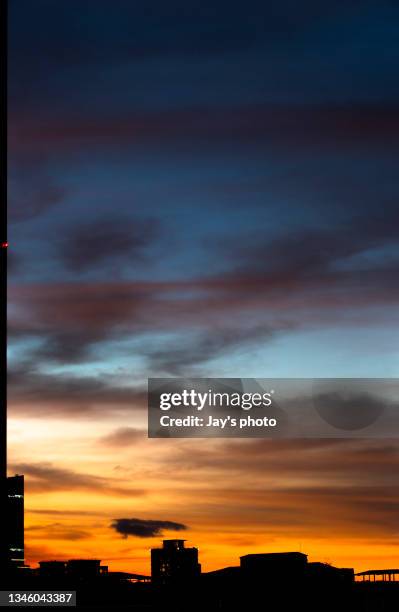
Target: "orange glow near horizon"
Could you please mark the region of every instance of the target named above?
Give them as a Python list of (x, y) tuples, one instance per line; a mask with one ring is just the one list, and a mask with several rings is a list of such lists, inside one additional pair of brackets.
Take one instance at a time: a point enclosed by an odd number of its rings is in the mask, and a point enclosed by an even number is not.
[[(338, 443), (277, 441), (273, 444), (258, 441), (182, 440), (147, 440), (140, 415), (136, 422), (116, 426), (114, 421), (79, 420), (11, 418), (9, 424), (9, 461), (11, 469), (26, 475), (26, 562), (33, 565), (45, 559), (99, 558), (114, 571), (150, 572), (150, 549), (159, 545), (163, 537), (188, 539), (187, 545), (198, 547), (203, 571), (239, 564), (240, 555), (257, 552), (302, 551), (309, 556), (309, 560), (327, 562), (340, 567), (354, 567), (356, 572), (398, 565), (398, 545), (395, 541), (392, 507), (395, 492), (390, 490), (395, 472), (393, 457), (385, 444), (374, 442)], [(124, 537), (110, 525), (116, 518), (173, 521), (188, 526), (185, 531), (165, 531), (148, 538), (134, 536)]]

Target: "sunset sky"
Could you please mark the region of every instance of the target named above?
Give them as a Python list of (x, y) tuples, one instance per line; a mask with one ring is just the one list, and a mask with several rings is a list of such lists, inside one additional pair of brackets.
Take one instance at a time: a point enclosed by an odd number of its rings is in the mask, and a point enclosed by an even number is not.
[[(399, 252), (398, 241), (399, 215), (399, 5), (387, 0), (228, 2), (221, 1), (9, 0), (9, 470), (26, 476), (26, 560), (32, 564), (45, 559), (97, 557), (113, 569), (149, 573), (149, 550), (166, 537), (180, 537), (199, 547), (204, 571), (234, 564), (245, 553), (300, 550), (314, 559), (360, 570), (399, 565), (399, 440), (172, 440), (147, 438), (146, 381), (154, 376), (261, 377), (398, 377), (399, 365)], [(136, 519), (127, 535), (121, 519)]]

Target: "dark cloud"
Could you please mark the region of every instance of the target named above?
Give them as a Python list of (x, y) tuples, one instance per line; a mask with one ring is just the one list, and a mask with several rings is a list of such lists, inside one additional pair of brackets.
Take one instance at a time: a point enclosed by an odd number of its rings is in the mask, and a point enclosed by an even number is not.
[(21, 411), (25, 414), (40, 416), (51, 414), (80, 414), (99, 418), (100, 413), (104, 414), (129, 411), (144, 408), (147, 400), (146, 391), (137, 389), (123, 388), (111, 377), (105, 381), (105, 374), (101, 377), (89, 377), (42, 373), (32, 362), (20, 362), (19, 364), (8, 368), (8, 382), (10, 405), (10, 412), (17, 410)]
[(14, 287), (10, 289), (10, 298), (12, 302), (14, 294), (19, 304), (19, 313), (9, 319), (9, 335), (37, 337), (42, 338), (42, 343), (36, 352), (37, 357), (67, 362), (79, 360), (85, 357), (90, 346), (107, 338), (111, 338), (116, 327), (123, 335), (128, 331), (133, 332), (140, 329), (147, 305), (152, 301), (147, 288), (133, 283), (114, 284), (111, 286), (107, 283), (91, 284), (52, 284)]
[(105, 495), (111, 494), (117, 496), (133, 497), (145, 495), (146, 492), (142, 489), (137, 489), (120, 486), (117, 479), (112, 480), (107, 478), (77, 472), (64, 468), (59, 468), (50, 463), (16, 463), (9, 466), (10, 471), (16, 473), (24, 473), (26, 480), (26, 486), (27, 490), (35, 493), (46, 493), (50, 491), (65, 491), (80, 490), (93, 493), (101, 493)]
[[(180, 365), (199, 363), (210, 356), (255, 340), (271, 338), (275, 331), (289, 328), (290, 324), (279, 318), (271, 324), (254, 324), (250, 321), (234, 328), (230, 321), (228, 325), (221, 320), (229, 310), (232, 317), (242, 317), (241, 309), (254, 293), (240, 299), (234, 296), (236, 289), (233, 281), (230, 287), (225, 285), (222, 280), (200, 281), (177, 283), (121, 283), (75, 284), (13, 287), (10, 291), (10, 301), (19, 305), (15, 316), (11, 316), (9, 322), (9, 339), (35, 338), (41, 340), (31, 356), (36, 362), (53, 360), (66, 363), (81, 361), (98, 354), (98, 345), (104, 341), (131, 338), (139, 339), (142, 334), (157, 331), (173, 331), (187, 336), (178, 348), (172, 343), (164, 349), (153, 347), (149, 341), (143, 341), (139, 350), (143, 356), (149, 358), (154, 367), (167, 365), (170, 370), (176, 371)], [(197, 287), (204, 294), (201, 299), (189, 294)], [(172, 295), (177, 289), (184, 299)], [(14, 383), (13, 374), (9, 382)]]
[(106, 268), (108, 264), (114, 262), (122, 257), (133, 265), (139, 261), (143, 261), (144, 253), (158, 235), (158, 223), (153, 219), (131, 218), (112, 215), (95, 219), (91, 221), (74, 226), (66, 232), (67, 235), (61, 246), (61, 258), (66, 267), (75, 272), (79, 272), (92, 269), (99, 265)]
[(358, 269), (361, 265), (354, 263), (351, 268), (344, 270), (337, 268), (337, 264), (341, 263), (368, 250), (396, 244), (397, 235), (395, 229), (399, 223), (398, 206), (390, 204), (384, 207), (384, 211), (369, 209), (366, 216), (353, 216), (342, 225), (338, 222), (328, 227), (301, 228), (283, 233), (281, 236), (263, 239), (257, 238), (256, 234), (233, 241), (229, 240), (221, 249), (226, 249), (227, 256), (235, 262), (235, 275), (244, 274), (248, 277), (262, 278), (266, 281), (279, 283), (283, 289), (287, 287), (287, 283), (301, 281), (300, 287), (304, 293), (308, 284), (312, 283), (324, 290), (332, 281), (337, 285), (352, 282), (354, 275), (365, 283), (372, 276), (374, 281), (380, 276), (384, 281), (384, 273), (393, 274), (396, 269), (395, 263), (382, 261), (382, 265), (375, 270), (370, 265), (364, 270)]
[(163, 348), (143, 348), (149, 360), (151, 369), (157, 372), (166, 372), (177, 375), (190, 366), (205, 363), (210, 359), (216, 358), (228, 351), (238, 348), (244, 349), (254, 343), (267, 342), (279, 331), (290, 328), (288, 324), (281, 323), (274, 328), (265, 326), (245, 326), (233, 328), (225, 327), (220, 329), (216, 328), (192, 334), (188, 334), (178, 342), (164, 343)]
[(188, 527), (183, 524), (170, 521), (158, 520), (144, 520), (136, 518), (120, 518), (114, 520), (111, 526), (116, 532), (121, 534), (126, 538), (130, 535), (142, 538), (149, 538), (163, 535), (163, 530), (178, 531), (186, 530)]

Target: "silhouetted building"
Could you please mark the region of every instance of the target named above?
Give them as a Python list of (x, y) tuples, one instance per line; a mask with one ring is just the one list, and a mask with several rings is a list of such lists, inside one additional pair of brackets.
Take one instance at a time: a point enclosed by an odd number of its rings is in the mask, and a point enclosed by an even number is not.
[(7, 492), (6, 515), (5, 519), (7, 527), (7, 544), (8, 562), (9, 568), (18, 568), (24, 566), (24, 475), (16, 475), (7, 479)]
[(158, 584), (168, 584), (179, 581), (186, 582), (196, 578), (201, 574), (201, 567), (198, 561), (198, 548), (185, 548), (184, 544), (185, 540), (164, 540), (162, 548), (151, 549), (151, 578), (153, 583)]
[(282, 553), (249, 554), (240, 557), (240, 564), (243, 574), (246, 579), (256, 580), (256, 581), (269, 579), (275, 581), (281, 581), (300, 580), (305, 576), (307, 565), (307, 555), (299, 552), (286, 552)]
[(353, 568), (338, 568), (326, 563), (314, 562), (308, 563), (307, 570), (307, 575), (311, 580), (316, 581), (320, 584), (337, 585), (351, 585), (354, 581), (354, 572)]
[(217, 579), (236, 580), (240, 578), (242, 570), (239, 566), (232, 566), (210, 571), (201, 575), (207, 579)]
[(106, 574), (107, 579), (115, 581), (128, 582), (132, 584), (142, 584), (151, 582), (150, 576), (134, 573), (129, 572), (125, 572), (111, 571)]
[(47, 578), (52, 580), (56, 580), (65, 577), (66, 573), (66, 561), (40, 561), (39, 564), (39, 575), (44, 578)]
[(67, 561), (57, 561), (59, 560), (43, 561), (39, 562), (39, 575), (44, 578), (54, 579), (67, 578), (74, 580), (85, 581), (91, 580), (108, 573), (108, 566), (102, 566), (100, 560), (88, 559), (74, 559)]
[(66, 572), (67, 576), (75, 579), (84, 580), (88, 580), (93, 579), (108, 572), (108, 566), (101, 566), (101, 561), (92, 559), (74, 559), (67, 561), (66, 566)]
[(362, 577), (362, 581), (371, 581), (392, 582), (399, 581), (399, 568), (392, 568), (394, 569), (389, 569), (369, 570), (357, 573), (356, 576)]

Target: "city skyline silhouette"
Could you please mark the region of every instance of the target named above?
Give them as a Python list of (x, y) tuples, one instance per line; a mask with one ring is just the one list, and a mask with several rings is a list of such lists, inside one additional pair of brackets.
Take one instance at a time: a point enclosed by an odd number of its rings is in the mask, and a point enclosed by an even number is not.
[(345, 603), (355, 612), (363, 610), (366, 601), (369, 610), (381, 610), (380, 606), (395, 606), (399, 601), (399, 569), (371, 570), (357, 574), (363, 581), (356, 582), (353, 568), (338, 568), (326, 563), (308, 561), (308, 555), (302, 552), (278, 552), (248, 553), (240, 557), (240, 564), (208, 572), (202, 572), (198, 548), (185, 546), (185, 539), (164, 539), (161, 547), (151, 548), (151, 577), (131, 572), (115, 572), (98, 559), (42, 560), (37, 568), (31, 568), (23, 563), (24, 535), (24, 476), (17, 475), (7, 479), (8, 491), (6, 502), (6, 520), (8, 524), (8, 559), (7, 570), (1, 574), (6, 588), (40, 592), (46, 589), (76, 592), (77, 608), (95, 604), (101, 608), (129, 606), (133, 610), (183, 610), (187, 606), (186, 599), (195, 597), (189, 609), (230, 610), (244, 605), (251, 609), (267, 590), (267, 597), (279, 597), (279, 605), (305, 604), (309, 610), (318, 610), (322, 598), (324, 610), (333, 610)]

